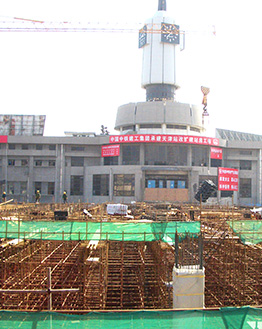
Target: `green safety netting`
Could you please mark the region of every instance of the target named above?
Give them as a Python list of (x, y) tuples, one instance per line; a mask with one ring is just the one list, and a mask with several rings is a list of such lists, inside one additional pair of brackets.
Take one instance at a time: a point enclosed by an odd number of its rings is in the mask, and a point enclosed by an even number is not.
[(230, 226), (236, 235), (238, 235), (241, 240), (244, 244), (250, 245), (254, 245), (262, 242), (262, 221), (260, 220), (238, 220), (236, 221), (229, 221), (227, 222)]
[(0, 221), (0, 238), (8, 238), (14, 239), (18, 238), (33, 239), (58, 240), (101, 240), (134, 241), (148, 241), (161, 240), (166, 242), (170, 242), (174, 241), (176, 232), (180, 234), (185, 233), (193, 234), (197, 235), (200, 231), (200, 222), (175, 222), (161, 223), (163, 222), (145, 223), (103, 222), (78, 222), (56, 221), (3, 221)]
[(223, 308), (219, 310), (199, 310), (177, 311), (154, 311), (116, 312), (103, 313), (97, 312), (92, 312), (82, 315), (73, 315), (50, 312), (39, 312), (33, 313), (5, 311), (0, 311), (0, 325), (1, 329), (17, 328), (22, 329), (81, 329), (88, 328), (97, 329), (101, 328), (106, 329), (116, 328), (120, 329), (124, 328), (147, 329), (161, 328), (162, 329), (174, 328), (178, 329), (182, 328), (213, 329), (249, 329), (262, 328), (262, 309), (246, 307), (240, 308)]

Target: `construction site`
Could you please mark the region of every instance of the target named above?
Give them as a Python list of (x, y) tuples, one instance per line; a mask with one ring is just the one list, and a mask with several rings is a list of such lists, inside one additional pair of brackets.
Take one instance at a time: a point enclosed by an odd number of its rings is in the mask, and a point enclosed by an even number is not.
[[(250, 209), (221, 206), (199, 206), (137, 203), (126, 206), (127, 214), (108, 214), (106, 204), (99, 205), (83, 204), (42, 204), (6, 205), (1, 207), (0, 234), (1, 238), (0, 263), (0, 306), (2, 310), (23, 311), (42, 311), (49, 310), (73, 313), (81, 313), (93, 310), (173, 309), (181, 308), (181, 304), (175, 304), (173, 274), (175, 269), (198, 269), (203, 270), (204, 278), (203, 307), (208, 308), (232, 307), (248, 305), (253, 306), (261, 306), (261, 245), (262, 235), (260, 229), (262, 222), (251, 215)], [(191, 299), (202, 294), (188, 289), (184, 294)]]

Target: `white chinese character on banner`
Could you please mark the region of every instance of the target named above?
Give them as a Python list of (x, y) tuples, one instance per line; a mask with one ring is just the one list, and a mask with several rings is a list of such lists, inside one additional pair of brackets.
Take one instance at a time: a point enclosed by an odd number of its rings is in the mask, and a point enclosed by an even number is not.
[(178, 137), (176, 136), (173, 137), (173, 142), (178, 142)]
[(115, 142), (119, 142), (119, 137), (115, 137)]
[(172, 136), (168, 136), (168, 142), (172, 142)]
[(133, 142), (134, 139), (133, 136), (129, 136), (129, 141), (132, 142)]
[(155, 141), (155, 135), (151, 135), (151, 141)]
[(126, 142), (129, 140), (127, 135), (126, 137), (125, 135), (124, 140)]
[(144, 141), (144, 136), (142, 135), (140, 135), (140, 141)]
[(145, 136), (145, 141), (150, 141), (150, 136), (148, 135)]
[(162, 136), (162, 142), (166, 142), (167, 140), (167, 136)]
[(156, 136), (156, 140), (157, 142), (161, 142), (161, 136)]

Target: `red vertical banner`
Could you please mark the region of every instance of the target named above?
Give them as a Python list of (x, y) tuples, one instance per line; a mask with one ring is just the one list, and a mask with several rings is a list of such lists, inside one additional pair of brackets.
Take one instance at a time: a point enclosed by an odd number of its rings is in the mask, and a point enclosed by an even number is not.
[(223, 150), (220, 148), (215, 147), (211, 147), (210, 150), (210, 158), (213, 159), (221, 159), (222, 161), (223, 155)]
[(0, 135), (0, 143), (7, 143), (8, 141), (8, 136), (6, 135)]
[(238, 169), (228, 168), (223, 168), (219, 167), (218, 170), (218, 190), (225, 191), (238, 191), (239, 177), (239, 173)]

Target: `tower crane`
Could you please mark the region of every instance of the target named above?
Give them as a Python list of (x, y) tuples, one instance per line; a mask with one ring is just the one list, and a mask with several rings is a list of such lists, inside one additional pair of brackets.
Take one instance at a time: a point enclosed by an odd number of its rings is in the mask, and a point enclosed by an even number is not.
[[(161, 29), (156, 24), (147, 24), (146, 30), (144, 30), (144, 24), (140, 23), (117, 23), (112, 24), (108, 22), (103, 23), (99, 22), (84, 22), (62, 21), (48, 21), (16, 17), (0, 17), (0, 32), (87, 32), (126, 33), (137, 33), (142, 31), (149, 34), (156, 33), (161, 33)], [(178, 28), (175, 33), (180, 36), (180, 49), (181, 51), (185, 49), (185, 35), (189, 33), (200, 33), (207, 34), (205, 33), (216, 35), (215, 26), (205, 28), (202, 30), (182, 30)], [(175, 31), (168, 31), (168, 25), (166, 28), (166, 32), (173, 33)]]
[[(136, 33), (141, 29), (142, 23), (116, 23), (112, 24), (108, 22), (103, 23), (99, 22), (84, 22), (62, 21), (48, 21), (24, 18), (16, 17), (6, 17), (0, 16), (0, 32), (108, 32), (110, 33), (114, 32), (119, 33), (123, 32), (130, 33)], [(216, 36), (215, 26), (213, 25), (212, 27), (207, 29), (194, 31), (184, 30), (177, 30), (176, 33), (182, 35), (189, 33), (211, 33)], [(154, 24), (150, 24), (152, 25), (147, 25), (146, 33), (161, 33), (161, 29)]]

